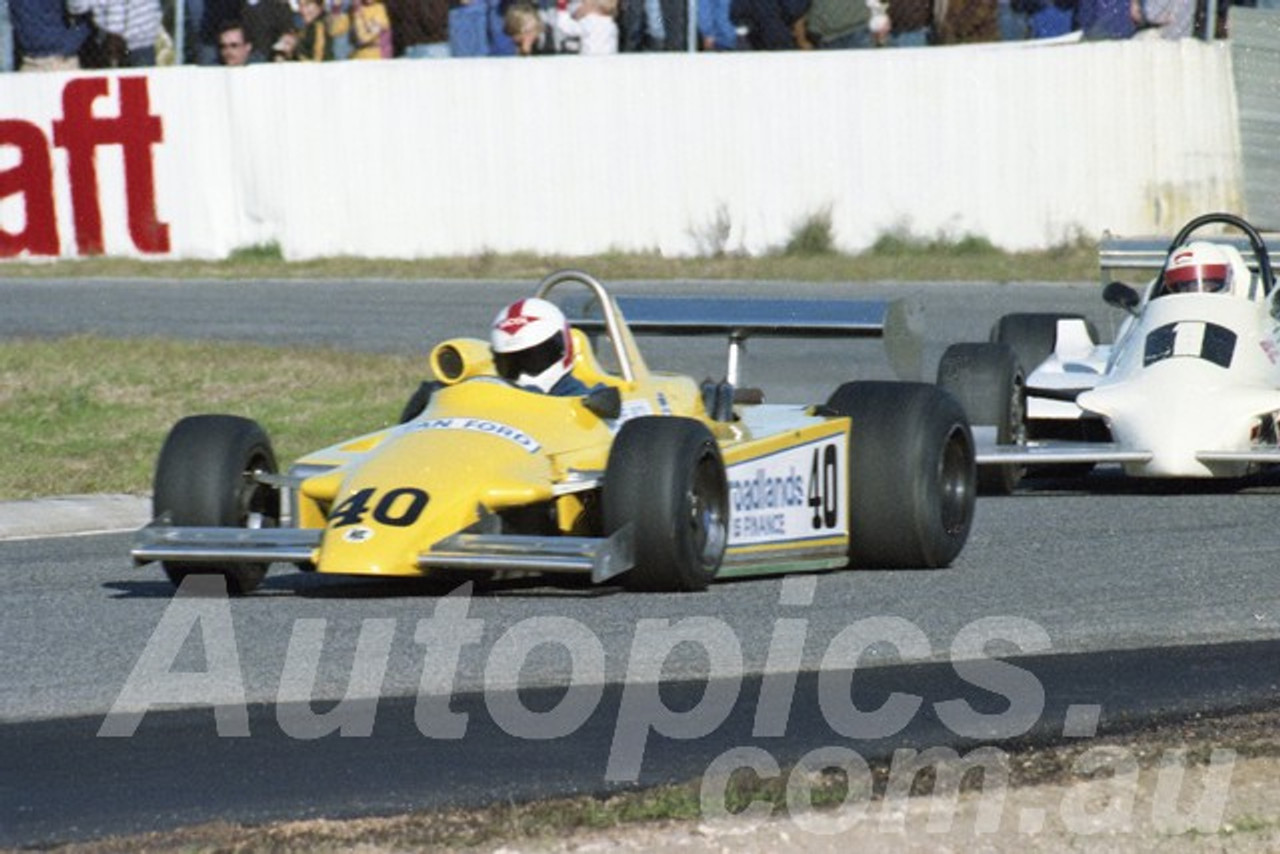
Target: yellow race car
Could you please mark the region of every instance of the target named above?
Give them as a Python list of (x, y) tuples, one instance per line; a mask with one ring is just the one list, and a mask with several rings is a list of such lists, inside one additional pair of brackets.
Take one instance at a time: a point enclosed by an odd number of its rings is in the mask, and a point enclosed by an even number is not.
[[(616, 299), (593, 276), (565, 270), (543, 280), (534, 295), (562, 305), (571, 327), (572, 374), (587, 392), (563, 397), (527, 391), (498, 375), (490, 342), (473, 338), (446, 339), (429, 356), (434, 378), (413, 397), (401, 424), (309, 453), (280, 474), (267, 433), (252, 420), (230, 415), (196, 415), (177, 422), (160, 451), (154, 482), (154, 521), (137, 533), (131, 555), (138, 564), (159, 561), (176, 586), (191, 574), (221, 574), (233, 594), (252, 591), (274, 561), (325, 574), (396, 577), (527, 571), (579, 573), (637, 590), (695, 591), (720, 578), (844, 567), (941, 567), (952, 562), (968, 538), (976, 490), (973, 438), (962, 409), (947, 393), (928, 383), (863, 381), (843, 383), (821, 404), (768, 404), (739, 385), (741, 344), (751, 336), (883, 336), (904, 323), (899, 304), (845, 300), (774, 300), (637, 297)], [(730, 359), (724, 382), (707, 383), (650, 369), (636, 343), (636, 334), (727, 334)]]

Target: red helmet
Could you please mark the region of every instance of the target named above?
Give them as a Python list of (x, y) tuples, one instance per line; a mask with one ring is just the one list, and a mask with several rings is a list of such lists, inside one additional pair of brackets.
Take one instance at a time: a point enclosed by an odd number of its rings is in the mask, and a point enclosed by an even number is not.
[(549, 301), (537, 298), (518, 300), (500, 311), (493, 321), (490, 340), (496, 370), (499, 375), (521, 386), (534, 388), (546, 393), (572, 368), (573, 356), (569, 325), (562, 311)]
[(1195, 242), (1177, 249), (1172, 255), (1165, 270), (1162, 282), (1164, 292), (1174, 294), (1197, 293), (1212, 293), (1229, 291), (1232, 278), (1232, 266), (1226, 252), (1215, 244), (1204, 242)]

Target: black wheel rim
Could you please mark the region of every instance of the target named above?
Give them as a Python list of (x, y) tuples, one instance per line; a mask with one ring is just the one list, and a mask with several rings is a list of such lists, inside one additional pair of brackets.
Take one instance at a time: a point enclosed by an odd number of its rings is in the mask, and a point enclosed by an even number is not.
[(1025, 380), (1020, 376), (1016, 376), (1011, 384), (1011, 397), (1009, 409), (1009, 443), (1020, 446), (1025, 446), (1028, 437), (1027, 432), (1025, 414), (1026, 403)]
[[(1009, 407), (1008, 442), (1013, 445), (1020, 447), (1025, 447), (1028, 439), (1028, 434), (1025, 415), (1026, 411), (1026, 390), (1025, 379), (1018, 370), (1011, 383), (1011, 398)], [(1007, 469), (1017, 481), (1025, 475), (1025, 466), (1010, 465)]]
[(702, 566), (712, 569), (718, 566), (727, 543), (727, 506), (725, 486), (716, 458), (708, 453), (700, 458), (695, 468), (688, 499), (690, 530), (695, 553)]
[(969, 443), (962, 428), (957, 425), (951, 429), (943, 446), (938, 472), (940, 506), (942, 527), (948, 535), (958, 535), (965, 531), (969, 523), (974, 497), (973, 469)]
[(236, 526), (248, 528), (277, 527), (279, 522), (279, 511), (274, 490), (258, 481), (258, 475), (266, 473), (274, 473), (273, 461), (264, 453), (258, 452), (251, 457), (242, 476), (242, 483), (236, 498)]

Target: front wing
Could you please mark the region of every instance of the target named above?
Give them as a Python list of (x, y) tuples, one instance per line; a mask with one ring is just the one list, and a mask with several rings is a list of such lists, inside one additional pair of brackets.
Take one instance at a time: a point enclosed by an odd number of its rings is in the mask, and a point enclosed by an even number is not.
[[(445, 539), (420, 554), (416, 563), (420, 569), (480, 570), (528, 570), (591, 574), (593, 583), (602, 583), (634, 566), (635, 558), (633, 528), (629, 525), (606, 538), (469, 533), (459, 533)], [(309, 528), (221, 528), (172, 526), (159, 519), (138, 532), (131, 554), (136, 564), (163, 561), (186, 563), (231, 564), (286, 562), (305, 565), (316, 563), (325, 530)]]

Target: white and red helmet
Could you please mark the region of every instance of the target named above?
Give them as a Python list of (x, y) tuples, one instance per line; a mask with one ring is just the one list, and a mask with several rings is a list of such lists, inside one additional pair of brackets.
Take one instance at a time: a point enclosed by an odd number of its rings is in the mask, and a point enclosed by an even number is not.
[(528, 298), (513, 303), (499, 312), (492, 324), (490, 340), (496, 370), (499, 375), (521, 386), (534, 388), (547, 394), (572, 368), (573, 354), (569, 325), (562, 311), (549, 301), (538, 298)]
[(1162, 283), (1164, 292), (1173, 294), (1226, 292), (1230, 290), (1233, 274), (1233, 266), (1229, 257), (1222, 247), (1208, 242), (1194, 242), (1174, 250), (1164, 272)]

